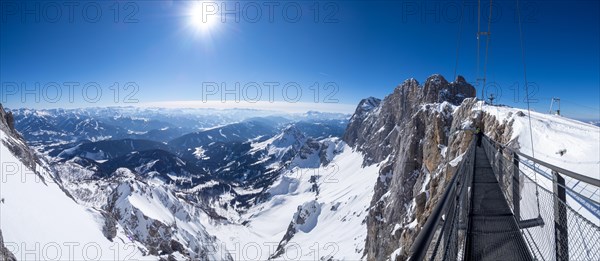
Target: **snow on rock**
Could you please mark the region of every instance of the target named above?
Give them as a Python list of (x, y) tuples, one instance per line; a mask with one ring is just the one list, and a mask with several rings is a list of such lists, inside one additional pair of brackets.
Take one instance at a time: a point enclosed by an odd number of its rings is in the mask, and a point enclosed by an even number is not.
[(401, 247), (393, 251), (390, 255), (389, 259), (386, 259), (391, 261), (396, 260), (398, 260), (396, 259), (400, 256), (402, 249)]
[[(202, 215), (201, 221), (209, 233), (216, 236), (224, 245), (223, 249), (230, 253), (234, 260), (265, 260), (271, 258), (278, 260), (326, 260), (330, 258), (337, 260), (361, 260), (367, 231), (364, 220), (367, 216), (375, 182), (378, 176), (377, 165), (362, 167), (363, 157), (361, 153), (354, 152), (342, 142), (338, 153), (328, 165), (315, 168), (294, 168), (282, 174), (269, 190), (271, 197), (247, 210), (242, 216), (243, 221), (238, 224), (216, 222), (206, 215)], [(286, 238), (286, 234), (290, 231), (290, 224), (295, 232)], [(318, 194), (314, 189), (315, 184), (318, 188)]]
[(363, 100), (359, 103), (358, 107), (359, 107), (364, 111), (369, 111), (378, 106), (381, 101), (378, 99), (373, 97), (369, 97), (369, 98)]
[(231, 259), (228, 255), (218, 255), (218, 242), (213, 239), (195, 217), (200, 215), (201, 210), (183, 201), (175, 196), (164, 183), (158, 180), (151, 180), (147, 182), (131, 179), (126, 179), (113, 191), (112, 199), (107, 206), (112, 218), (127, 231), (128, 236), (148, 247), (149, 253), (156, 255), (184, 255), (188, 259), (214, 260)]
[(458, 165), (462, 160), (465, 153), (462, 153), (451, 161), (448, 163), (453, 167), (459, 166)]
[[(157, 257), (145, 256), (139, 247), (120, 231), (115, 236), (111, 243), (102, 233), (102, 217), (98, 211), (79, 205), (71, 198), (55, 183), (48, 178), (42, 180), (39, 175), (49, 177), (45, 170), (40, 168), (36, 169), (37, 173), (25, 166), (10, 152), (3, 142), (0, 146), (0, 160), (3, 166), (12, 166), (9, 171), (2, 170), (2, 181), (0, 185), (0, 196), (3, 200), (0, 204), (0, 226), (6, 247), (20, 260), (44, 259), (65, 260), (110, 260), (127, 258), (142, 260), (157, 260)], [(5, 140), (10, 136), (0, 130), (0, 139)]]
[(307, 202), (298, 207), (298, 211), (294, 214), (293, 223), (294, 227), (297, 231), (301, 231), (305, 233), (308, 233), (317, 226), (318, 217), (321, 212), (321, 205), (315, 200), (311, 201)]
[(294, 126), (289, 126), (283, 130), (283, 132), (273, 137), (262, 142), (253, 143), (251, 144), (252, 148), (251, 152), (255, 152), (257, 151), (264, 150), (268, 151), (268, 155), (274, 155), (277, 159), (281, 159), (289, 151), (296, 151), (303, 145), (307, 138), (305, 136), (301, 131)]
[(196, 147), (194, 152), (193, 154), (197, 159), (204, 160), (210, 159), (210, 157), (206, 156), (205, 155), (205, 148), (204, 150), (202, 146), (198, 147)]
[(277, 180), (267, 191), (271, 196), (282, 195), (284, 195), (294, 193), (297, 191), (299, 184), (300, 181), (296, 178), (291, 176), (283, 176)]
[(151, 189), (149, 197), (145, 196), (149, 193), (134, 193), (141, 189), (137, 183), (130, 184), (126, 183), (122, 183), (117, 189), (117, 193), (121, 196), (117, 202), (117, 205), (121, 205), (130, 206), (139, 210), (147, 217), (161, 222), (167, 224), (174, 223), (174, 218), (171, 212), (165, 207), (164, 203), (175, 200), (172, 195), (169, 194), (159, 187), (149, 188)]
[[(20, 137), (4, 132), (4, 123), (0, 122), (0, 157), (2, 165), (11, 167), (2, 172), (0, 187), (0, 226), (5, 244), (10, 252), (19, 260), (41, 259), (64, 260), (156, 260), (160, 259), (179, 260), (232, 260), (228, 253), (217, 256), (219, 247), (218, 241), (208, 234), (197, 218), (202, 210), (186, 201), (177, 197), (169, 187), (160, 180), (142, 179), (127, 168), (118, 168), (108, 180), (94, 180), (89, 178), (94, 174), (90, 170), (68, 161), (56, 165), (52, 171), (58, 171), (59, 175), (51, 172), (45, 163), (38, 159), (34, 165), (31, 156), (26, 156), (27, 165), (21, 164), (21, 159), (28, 149)], [(18, 151), (21, 156), (17, 158), (11, 151)], [(34, 172), (30, 166), (35, 166)]]

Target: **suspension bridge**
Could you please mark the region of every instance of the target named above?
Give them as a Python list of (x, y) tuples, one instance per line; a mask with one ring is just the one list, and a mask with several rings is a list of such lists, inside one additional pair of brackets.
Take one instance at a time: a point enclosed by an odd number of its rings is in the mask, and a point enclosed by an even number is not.
[(536, 159), (509, 148), (483, 135), (481, 146), (477, 146), (474, 138), (434, 209), (410, 249), (410, 260), (600, 260), (600, 180), (569, 171)]

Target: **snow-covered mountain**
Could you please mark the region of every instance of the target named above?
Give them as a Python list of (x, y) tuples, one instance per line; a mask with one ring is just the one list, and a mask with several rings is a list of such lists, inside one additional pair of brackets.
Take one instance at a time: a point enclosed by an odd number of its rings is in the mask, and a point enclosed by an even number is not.
[[(600, 128), (554, 115), (531, 113), (532, 129), (525, 110), (487, 105), (474, 99), (475, 89), (461, 77), (450, 83), (439, 75), (432, 75), (422, 85), (415, 79), (408, 79), (382, 100), (372, 97), (360, 101), (353, 116), (313, 112), (297, 115), (257, 115), (250, 117), (228, 112), (209, 123), (182, 123), (194, 113), (174, 110), (122, 108), (71, 110), (0, 110), (2, 181), (0, 188), (0, 250), (3, 258), (29, 259), (28, 249), (38, 249), (39, 259), (53, 259), (42, 250), (57, 243), (63, 258), (72, 246), (76, 259), (92, 259), (97, 251), (103, 260), (124, 259), (128, 254), (139, 260), (402, 260), (424, 223), (472, 138), (472, 129), (479, 126), (489, 136), (527, 154), (534, 151), (541, 160), (590, 176), (600, 174)], [(178, 131), (160, 134), (164, 128)], [(143, 136), (154, 130), (157, 136)]]
[[(207, 233), (201, 217), (213, 221), (239, 224), (243, 221), (241, 215), (259, 201), (266, 201), (273, 197), (269, 188), (279, 178), (279, 174), (289, 170), (295, 161), (318, 168), (321, 160), (329, 162), (333, 156), (335, 144), (340, 140), (332, 137), (341, 134), (339, 130), (347, 121), (336, 114), (332, 119), (327, 119), (325, 114), (314, 113), (286, 118), (272, 117), (252, 118), (235, 123), (206, 128), (166, 143), (151, 140), (122, 138), (115, 134), (121, 129), (127, 129), (130, 135), (138, 120), (131, 121), (120, 118), (104, 119), (98, 122), (93, 116), (85, 119), (86, 124), (93, 122), (93, 128), (64, 128), (63, 133), (53, 132), (49, 137), (47, 131), (33, 131), (26, 123), (34, 119), (38, 129), (56, 127), (58, 119), (74, 118), (76, 122), (85, 116), (74, 116), (74, 111), (55, 111), (59, 116), (47, 111), (16, 111), (21, 114), (20, 125), (13, 122), (12, 112), (7, 113), (11, 119), (4, 124), (20, 142), (18, 147), (27, 152), (26, 162), (41, 162), (45, 167), (45, 173), (53, 176), (65, 198), (95, 214), (99, 232), (109, 241), (124, 238), (135, 244), (139, 256), (185, 259), (221, 260), (231, 258), (229, 251), (220, 251), (219, 239)], [(286, 153), (285, 157), (263, 146), (263, 140), (278, 140), (273, 144)], [(34, 137), (34, 141), (29, 144), (38, 151), (31, 151), (17, 132), (19, 128), (30, 137)], [(117, 121), (123, 123), (111, 129), (98, 126), (112, 126)], [(318, 135), (318, 140), (308, 137), (314, 133)], [(6, 238), (13, 238), (9, 231), (4, 233)], [(12, 249), (19, 260), (19, 249)], [(100, 114), (87, 109), (87, 114)], [(151, 128), (163, 128), (155, 123)], [(310, 186), (315, 186), (316, 174)], [(6, 241), (9, 247), (15, 241)], [(99, 135), (106, 137), (88, 139)]]
[[(65, 190), (60, 179), (47, 169), (47, 165), (35, 158), (23, 139), (15, 130), (12, 115), (6, 113), (0, 104), (0, 156), (3, 168), (0, 186), (1, 201), (0, 206), (0, 228), (3, 238), (2, 248), (7, 251), (2, 257), (11, 260), (14, 256), (17, 260), (38, 259), (58, 259), (81, 260), (93, 258), (106, 260), (124, 257), (136, 258), (141, 260), (150, 258), (141, 251), (142, 246), (128, 239), (122, 228), (116, 227), (113, 239), (106, 238), (102, 232), (103, 216), (100, 210), (85, 207), (78, 204)], [(51, 253), (42, 250), (52, 248)]]

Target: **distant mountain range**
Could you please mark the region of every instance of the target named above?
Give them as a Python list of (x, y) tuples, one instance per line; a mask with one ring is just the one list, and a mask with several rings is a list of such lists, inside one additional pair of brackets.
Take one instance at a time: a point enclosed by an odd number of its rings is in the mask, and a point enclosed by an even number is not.
[[(265, 189), (302, 153), (320, 149), (320, 140), (342, 136), (348, 122), (349, 115), (313, 112), (302, 114), (268, 114), (262, 111), (228, 110), (221, 113), (211, 110), (190, 110), (186, 111), (154, 109), (140, 110), (129, 108), (87, 108), (68, 110), (42, 110), (20, 109), (12, 111), (15, 119), (15, 128), (21, 132), (30, 145), (49, 162), (57, 166), (68, 164), (93, 172), (92, 179), (108, 179), (120, 168), (126, 168), (145, 178), (158, 178), (181, 189), (189, 189), (211, 180), (219, 181), (223, 185), (253, 190)], [(260, 145), (270, 141), (278, 147), (278, 152), (269, 146)]]
[[(113, 260), (114, 253), (140, 260), (287, 260), (300, 251), (302, 259), (327, 260), (407, 260), (411, 246), (436, 205), (474, 135), (472, 130), (479, 127), (489, 136), (525, 153), (530, 153), (535, 145), (536, 158), (587, 175), (597, 175), (600, 138), (600, 128), (574, 120), (532, 112), (530, 124), (524, 110), (502, 106), (491, 106), (475, 99), (475, 88), (460, 76), (450, 83), (440, 75), (432, 75), (422, 84), (409, 78), (383, 99), (371, 97), (360, 101), (353, 115), (321, 113), (287, 114), (248, 110), (186, 110), (123, 108), (95, 108), (64, 110), (0, 109), (0, 158), (4, 167), (1, 191), (0, 260), (27, 259), (26, 252), (14, 250), (14, 242), (27, 246), (89, 241), (97, 244), (103, 260)], [(79, 251), (72, 259), (86, 259)]]

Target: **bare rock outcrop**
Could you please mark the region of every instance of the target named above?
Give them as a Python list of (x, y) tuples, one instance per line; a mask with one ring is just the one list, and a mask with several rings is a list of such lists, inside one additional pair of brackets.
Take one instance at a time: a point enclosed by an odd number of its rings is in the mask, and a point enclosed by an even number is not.
[(510, 141), (512, 132), (512, 122), (505, 120), (501, 121), (479, 109), (482, 103), (475, 98), (476, 90), (460, 76), (453, 82), (449, 82), (439, 75), (432, 75), (421, 85), (414, 79), (408, 79), (382, 101), (372, 98), (362, 100), (351, 119), (344, 137), (345, 142), (364, 155), (364, 165), (380, 164), (379, 177), (376, 182), (367, 220), (367, 235), (364, 254), (367, 260), (408, 259), (410, 247), (438, 201), (447, 183), (455, 173), (456, 167), (449, 163), (466, 151), (474, 136), (474, 130), (478, 127), (493, 139), (505, 143)]
[(1, 229), (0, 231), (0, 261), (15, 261), (17, 260), (13, 253), (7, 248), (5, 247), (3, 238)]
[(30, 169), (35, 171), (38, 163), (39, 163), (37, 158), (30, 148), (27, 146), (25, 141), (19, 132), (15, 128), (14, 117), (11, 111), (5, 111), (4, 107), (0, 103), (0, 129), (7, 135), (11, 138), (6, 138), (0, 141), (4, 143), (13, 154), (22, 161), (22, 163)]
[(307, 202), (302, 205), (298, 206), (297, 211), (294, 215), (283, 238), (280, 242), (275, 252), (271, 257), (271, 259), (277, 258), (284, 254), (285, 248), (288, 243), (298, 231), (301, 231), (307, 233), (311, 231), (316, 225), (318, 217), (321, 212), (321, 205), (315, 200)]
[[(465, 141), (464, 132), (457, 136), (456, 127), (461, 125), (455, 122), (454, 111), (466, 98), (474, 97), (476, 93), (475, 88), (466, 82), (464, 78), (459, 76), (454, 82), (449, 82), (440, 75), (431, 75), (422, 87), (415, 79), (409, 79), (396, 88), (393, 93), (377, 104), (368, 100), (361, 101), (344, 135), (344, 141), (365, 155), (363, 165), (380, 164), (380, 177), (376, 183), (367, 221), (367, 236), (365, 248), (365, 254), (368, 260), (387, 260), (394, 251), (401, 249), (400, 259), (406, 258), (408, 249), (419, 231), (419, 224), (424, 223), (431, 204), (432, 198), (447, 179), (448, 171), (442, 163), (466, 148), (469, 143)], [(375, 106), (364, 106), (371, 103)]]

